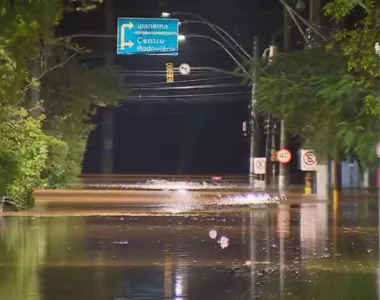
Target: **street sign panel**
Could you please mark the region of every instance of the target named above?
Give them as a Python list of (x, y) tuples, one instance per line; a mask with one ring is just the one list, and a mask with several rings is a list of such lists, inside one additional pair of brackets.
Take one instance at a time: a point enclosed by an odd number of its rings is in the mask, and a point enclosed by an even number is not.
[(255, 157), (254, 160), (254, 173), (258, 175), (262, 175), (266, 173), (266, 158), (264, 157)]
[(317, 157), (314, 151), (314, 150), (301, 149), (300, 154), (300, 169), (303, 171), (316, 171), (317, 165)]
[(179, 21), (178, 19), (156, 18), (118, 18), (117, 33), (117, 54), (128, 55), (134, 54), (157, 55), (178, 55), (178, 41)]
[(276, 158), (277, 162), (281, 163), (282, 164), (286, 164), (290, 162), (292, 158), (292, 154), (291, 153), (288, 149), (284, 148), (279, 150), (276, 152)]

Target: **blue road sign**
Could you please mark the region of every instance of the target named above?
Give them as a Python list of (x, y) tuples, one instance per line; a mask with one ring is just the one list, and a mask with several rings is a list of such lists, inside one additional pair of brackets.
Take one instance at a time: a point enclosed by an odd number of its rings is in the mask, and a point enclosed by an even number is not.
[(178, 42), (179, 20), (177, 19), (157, 18), (118, 18), (117, 47), (117, 54), (127, 55), (134, 54), (157, 55), (178, 55)]

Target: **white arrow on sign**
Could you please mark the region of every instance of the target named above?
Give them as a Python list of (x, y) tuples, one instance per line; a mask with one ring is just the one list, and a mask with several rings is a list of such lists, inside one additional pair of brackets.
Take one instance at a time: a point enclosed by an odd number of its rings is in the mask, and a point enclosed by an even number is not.
[(183, 63), (179, 66), (179, 70), (182, 75), (187, 75), (189, 74), (191, 69), (189, 64), (185, 63)]

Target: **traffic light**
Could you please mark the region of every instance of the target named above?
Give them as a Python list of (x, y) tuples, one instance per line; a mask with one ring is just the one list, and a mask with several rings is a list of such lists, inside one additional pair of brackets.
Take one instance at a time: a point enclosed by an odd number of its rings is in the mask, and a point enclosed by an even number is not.
[(174, 64), (170, 62), (166, 63), (166, 82), (169, 83), (173, 83), (174, 81)]
[(271, 122), (270, 118), (267, 118), (266, 120), (265, 118), (264, 125), (265, 134), (269, 135), (271, 130)]
[(248, 122), (246, 121), (245, 120), (242, 124), (242, 128), (243, 134), (246, 138), (248, 136), (250, 132), (249, 133)]

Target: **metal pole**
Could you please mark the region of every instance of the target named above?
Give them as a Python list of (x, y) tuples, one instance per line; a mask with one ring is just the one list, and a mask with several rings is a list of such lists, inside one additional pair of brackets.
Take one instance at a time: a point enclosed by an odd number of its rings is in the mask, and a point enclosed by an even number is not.
[[(280, 298), (283, 299), (284, 297), (285, 276), (285, 250), (286, 252), (285, 248), (284, 233), (281, 233), (279, 239), (280, 239), (279, 252), (279, 259), (280, 257), (279, 266), (280, 264), (279, 270), (279, 274), (280, 294)], [(280, 212), (284, 209), (282, 205), (281, 204), (279, 208)]]
[[(285, 6), (283, 10), (284, 12), (284, 52), (289, 52), (291, 47), (290, 42), (290, 20), (288, 11)], [(288, 174), (287, 166), (284, 164), (280, 164), (279, 169), (279, 183), (278, 181), (279, 190), (282, 191), (284, 190), (289, 181)], [(280, 149), (286, 148), (287, 144), (286, 131), (286, 125), (284, 120), (280, 120)]]
[(271, 168), (272, 164), (271, 155), (271, 135), (272, 119), (270, 115), (268, 114), (267, 116), (265, 128), (266, 139), (265, 152), (266, 161), (265, 172), (265, 183), (266, 187), (270, 185), (271, 181)]
[[(275, 121), (270, 114), (268, 115), (266, 127), (266, 132), (267, 136), (266, 143), (266, 168), (265, 183), (267, 187), (272, 183), (274, 186), (276, 179), (276, 166), (274, 158), (275, 144), (275, 132), (276, 128)], [(270, 45), (269, 50), (269, 63), (271, 63), (272, 59), (277, 55), (278, 49), (276, 45)]]
[[(101, 122), (102, 144), (101, 173), (105, 175), (113, 173), (113, 146), (114, 142), (113, 135), (114, 128), (113, 127), (114, 119), (113, 108), (106, 107), (103, 113)], [(106, 33), (110, 35), (113, 31), (114, 19), (114, 0), (105, 0), (105, 13)], [(106, 66), (111, 67), (114, 63), (114, 53), (115, 51), (112, 43), (106, 43)]]
[(256, 294), (255, 292), (256, 288), (255, 273), (256, 251), (255, 234), (254, 219), (254, 215), (252, 210), (251, 209), (249, 213), (250, 219), (250, 237), (249, 241), (250, 261), (250, 269), (251, 273), (250, 280), (250, 287), (251, 299), (255, 299)]
[[(252, 79), (252, 87), (250, 113), (250, 151), (249, 174), (249, 182), (250, 188), (254, 188), (255, 177), (254, 170), (254, 158), (257, 153), (257, 147), (256, 143), (257, 135), (256, 129), (257, 123), (256, 125), (257, 119), (256, 103), (255, 94), (255, 89), (257, 80), (256, 76), (256, 72), (257, 71), (253, 70)], [(256, 61), (259, 59), (258, 38), (254, 36), (253, 45), (253, 57)]]
[[(276, 135), (277, 125), (275, 120), (273, 120), (272, 128), (271, 133), (271, 161), (275, 154), (276, 148)], [(274, 161), (271, 162), (272, 168), (272, 183), (274, 187), (276, 183), (276, 162)]]

